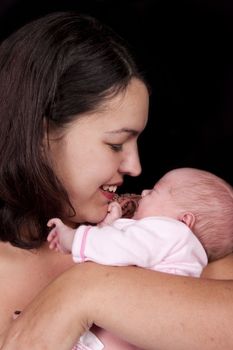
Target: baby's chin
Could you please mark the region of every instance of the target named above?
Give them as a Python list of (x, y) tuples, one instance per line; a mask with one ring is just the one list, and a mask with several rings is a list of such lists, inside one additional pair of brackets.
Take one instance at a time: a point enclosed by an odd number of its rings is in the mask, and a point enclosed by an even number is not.
[(138, 220), (152, 216), (153, 215), (149, 212), (147, 212), (144, 210), (137, 209), (134, 214), (132, 218), (133, 219)]

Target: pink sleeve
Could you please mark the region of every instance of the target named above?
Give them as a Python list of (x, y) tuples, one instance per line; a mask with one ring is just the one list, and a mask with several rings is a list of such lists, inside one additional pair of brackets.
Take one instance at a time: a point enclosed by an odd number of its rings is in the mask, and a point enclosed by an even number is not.
[(91, 226), (85, 225), (81, 225), (76, 231), (73, 242), (72, 247), (72, 254), (74, 262), (78, 263), (83, 262), (86, 260), (84, 251), (85, 251), (87, 237), (89, 230), (93, 227)]

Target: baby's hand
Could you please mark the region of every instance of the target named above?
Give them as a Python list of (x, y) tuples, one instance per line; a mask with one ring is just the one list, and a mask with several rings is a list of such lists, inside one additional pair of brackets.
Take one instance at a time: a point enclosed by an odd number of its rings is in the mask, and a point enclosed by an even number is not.
[(115, 197), (115, 201), (117, 201), (120, 205), (122, 209), (122, 217), (125, 218), (132, 218), (138, 206), (138, 203), (141, 198), (141, 195), (135, 194), (125, 193), (127, 194), (117, 195), (116, 193)]
[(58, 226), (59, 228), (59, 224), (62, 224), (61, 220), (56, 218), (54, 219), (50, 219), (47, 224), (48, 227), (52, 227), (52, 228), (49, 234), (48, 233), (47, 241), (50, 242), (49, 247), (51, 250), (60, 251), (61, 251), (61, 248), (59, 240), (59, 235), (57, 229)]
[(70, 253), (71, 248), (70, 235), (71, 234), (73, 234), (73, 230), (65, 225), (63, 223), (60, 219), (56, 218), (55, 218), (48, 220), (47, 226), (52, 228), (47, 238), (48, 242), (50, 242), (49, 247), (52, 250), (56, 250), (54, 251), (65, 253), (65, 254)]
[(121, 207), (118, 202), (111, 202), (109, 205), (107, 214), (103, 221), (98, 224), (98, 226), (102, 227), (103, 226), (113, 224), (111, 223), (122, 216), (122, 212)]

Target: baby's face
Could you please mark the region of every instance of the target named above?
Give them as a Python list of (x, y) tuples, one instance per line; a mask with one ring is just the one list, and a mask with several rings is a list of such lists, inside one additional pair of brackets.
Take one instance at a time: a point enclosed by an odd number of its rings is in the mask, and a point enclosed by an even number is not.
[(142, 191), (142, 198), (139, 202), (138, 208), (134, 215), (133, 219), (140, 219), (145, 217), (154, 216), (164, 216), (171, 217), (177, 219), (178, 215), (177, 209), (174, 201), (172, 197), (172, 184), (173, 182), (171, 178), (165, 176), (159, 180), (152, 189)]

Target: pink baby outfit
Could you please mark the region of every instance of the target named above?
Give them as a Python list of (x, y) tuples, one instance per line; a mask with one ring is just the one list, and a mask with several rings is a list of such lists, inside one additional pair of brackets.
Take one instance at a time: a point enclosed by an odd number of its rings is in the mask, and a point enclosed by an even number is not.
[(104, 346), (94, 333), (90, 332), (92, 331), (87, 331), (80, 339), (78, 343), (74, 346), (72, 350), (103, 350), (104, 348)]
[[(77, 263), (85, 261), (93, 261), (101, 264), (117, 266), (134, 265), (163, 272), (188, 276), (199, 277), (203, 269), (208, 263), (206, 252), (200, 242), (188, 227), (182, 222), (166, 217), (149, 217), (138, 220), (130, 219), (118, 219), (111, 224), (103, 227), (82, 225), (77, 229), (73, 243), (72, 249), (73, 259)], [(98, 337), (95, 344), (88, 348), (80, 347), (74, 348), (78, 350), (134, 350), (139, 349), (120, 340), (104, 330), (97, 328), (96, 335)], [(98, 348), (99, 340), (103, 347)]]
[(103, 329), (94, 326), (91, 330), (91, 331), (86, 332), (80, 339), (78, 343), (72, 350), (141, 350), (136, 347), (124, 341), (108, 332)]
[(189, 276), (199, 277), (203, 269), (207, 264), (207, 256), (203, 247), (200, 242), (192, 232), (187, 225), (177, 220), (166, 217), (149, 217), (138, 220), (130, 219), (118, 219), (110, 225), (102, 226), (104, 227), (82, 225), (77, 229), (73, 243), (72, 250), (73, 260), (78, 263), (85, 261), (93, 261), (101, 264), (117, 266), (134, 265), (163, 272), (172, 273)]

